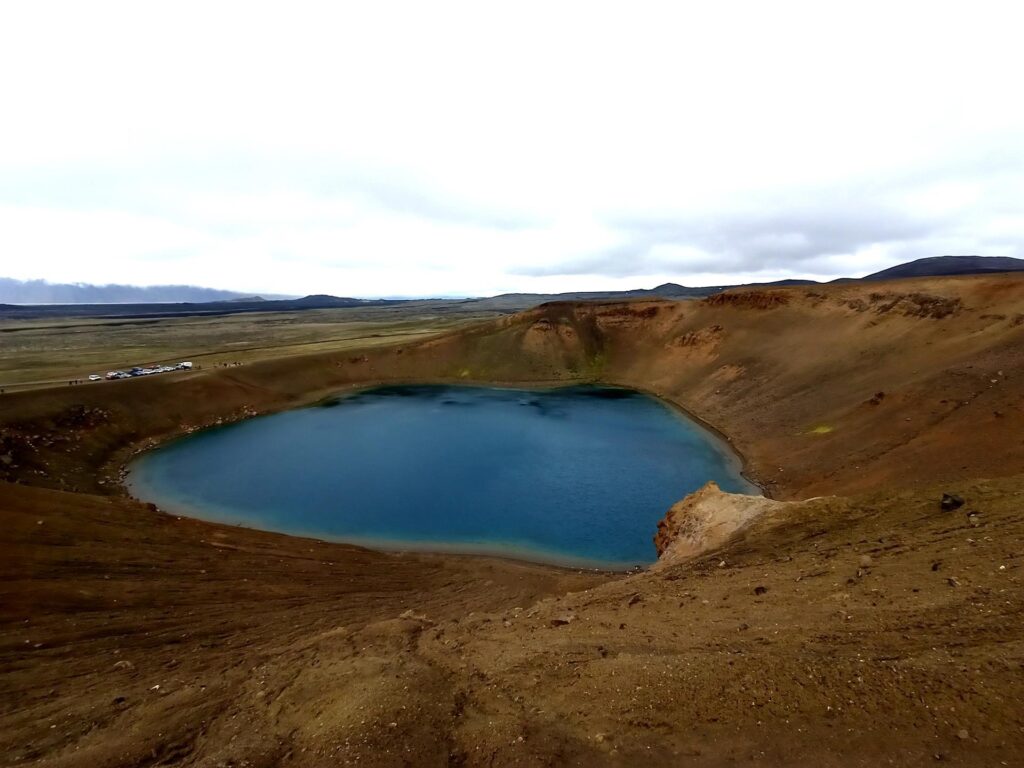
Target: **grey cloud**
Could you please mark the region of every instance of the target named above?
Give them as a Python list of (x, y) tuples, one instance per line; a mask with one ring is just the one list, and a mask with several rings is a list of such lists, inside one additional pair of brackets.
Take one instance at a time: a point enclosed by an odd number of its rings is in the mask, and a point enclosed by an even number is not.
[[(605, 224), (619, 235), (620, 246), (554, 264), (523, 266), (515, 274), (534, 276), (598, 274), (613, 277), (653, 274), (705, 273), (726, 275), (737, 272), (784, 271), (794, 274), (849, 275), (850, 255), (873, 244), (883, 246), (888, 259), (895, 261), (943, 254), (966, 248), (966, 252), (1014, 255), (1024, 251), (1024, 235), (994, 235), (987, 231), (993, 218), (1023, 216), (1019, 201), (1024, 158), (1015, 139), (1009, 143), (976, 146), (951, 153), (939, 163), (926, 167), (917, 166), (881, 177), (863, 176), (839, 186), (822, 186), (723, 205), (721, 212), (705, 215), (606, 217)], [(913, 201), (917, 195), (951, 183), (978, 187), (980, 200), (953, 213), (923, 215)], [(657, 254), (658, 246), (685, 246), (695, 253), (673, 257)]]
[[(936, 223), (882, 206), (836, 200), (833, 204), (798, 205), (744, 215), (727, 213), (699, 218), (669, 218), (616, 220), (608, 223), (620, 236), (622, 244), (612, 249), (556, 264), (522, 267), (516, 274), (535, 276), (597, 274), (618, 277), (644, 274), (701, 272), (715, 274), (791, 269), (813, 272), (816, 264), (827, 265), (829, 257), (849, 253), (876, 243), (901, 243), (923, 237), (934, 231)], [(683, 246), (694, 252), (682, 256), (659, 255), (657, 246)]]

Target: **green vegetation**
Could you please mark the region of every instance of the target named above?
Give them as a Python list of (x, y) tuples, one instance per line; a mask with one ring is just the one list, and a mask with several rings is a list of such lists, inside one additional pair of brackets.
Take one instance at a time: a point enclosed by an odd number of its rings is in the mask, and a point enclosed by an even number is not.
[(588, 372), (589, 376), (596, 379), (600, 378), (604, 371), (605, 366), (607, 362), (607, 354), (602, 351), (591, 355), (588, 361)]

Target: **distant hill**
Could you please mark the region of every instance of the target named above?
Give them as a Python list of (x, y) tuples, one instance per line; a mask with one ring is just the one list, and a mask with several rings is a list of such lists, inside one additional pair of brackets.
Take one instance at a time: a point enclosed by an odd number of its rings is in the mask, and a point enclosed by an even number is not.
[[(554, 301), (613, 301), (627, 299), (657, 298), (681, 300), (706, 297), (731, 288), (781, 287), (819, 284), (814, 280), (788, 279), (774, 282), (691, 287), (669, 282), (649, 289), (553, 293), (509, 293), (490, 297), (463, 299), (360, 299), (319, 294), (299, 298), (265, 297), (191, 286), (156, 286), (147, 288), (121, 285), (52, 284), (41, 280), (23, 281), (0, 278), (0, 317), (17, 318), (73, 316), (109, 317), (163, 317), (201, 315), (224, 315), (245, 312), (267, 312), (414, 304), (422, 309), (429, 306), (439, 312), (462, 311), (509, 313)], [(920, 259), (883, 270), (861, 278), (840, 278), (831, 282), (840, 283), (908, 278), (1024, 271), (1024, 259), (1008, 257), (944, 256)]]
[(270, 300), (259, 297), (208, 302), (60, 304), (17, 305), (0, 303), (0, 318), (14, 318), (25, 319), (59, 317), (152, 318), (229, 315), (247, 312), (285, 312), (316, 309), (350, 308), (399, 304), (404, 302), (393, 300), (370, 300), (322, 295), (314, 295), (296, 299), (284, 299)]
[[(552, 294), (527, 293), (509, 294), (470, 300), (474, 307), (481, 310), (516, 311), (540, 304), (555, 301), (610, 301), (634, 298), (656, 298), (679, 299), (700, 298), (733, 288), (754, 288), (817, 285), (818, 281), (803, 279), (786, 279), (772, 282), (690, 287), (672, 283), (666, 283), (650, 289), (597, 292), (572, 292)], [(1024, 259), (1009, 257), (956, 256), (940, 256), (920, 259), (892, 267), (862, 278), (839, 278), (830, 282), (847, 283), (917, 277), (945, 276), (1024, 271)]]
[(948, 255), (944, 256), (923, 258), (902, 264), (865, 276), (862, 280), (883, 280), (901, 278), (962, 275), (1020, 271), (1024, 271), (1024, 259), (1009, 257), (962, 256)]
[(611, 300), (629, 298), (698, 298), (720, 291), (720, 287), (711, 287), (691, 288), (672, 283), (667, 283), (652, 289), (638, 289), (622, 291), (570, 292), (552, 294), (534, 293), (512, 293), (483, 298), (468, 300), (478, 309), (483, 310), (512, 311), (551, 301), (578, 301)]
[[(672, 283), (665, 283), (654, 288), (617, 291), (591, 292), (571, 292), (551, 294), (528, 293), (504, 294), (492, 297), (468, 300), (477, 310), (514, 311), (553, 301), (609, 301), (645, 298), (680, 299), (702, 298), (741, 285), (733, 284), (714, 286), (690, 287)], [(769, 283), (749, 284), (745, 287), (764, 287), (796, 285), (812, 285), (817, 283), (811, 280), (788, 279)]]
[[(0, 278), (0, 303), (19, 304), (106, 304), (235, 301), (255, 301), (261, 298), (238, 292), (185, 285), (170, 285), (143, 287), (117, 284), (99, 285), (80, 283), (53, 283), (43, 280), (22, 281), (9, 278)], [(279, 299), (289, 297), (275, 296)]]

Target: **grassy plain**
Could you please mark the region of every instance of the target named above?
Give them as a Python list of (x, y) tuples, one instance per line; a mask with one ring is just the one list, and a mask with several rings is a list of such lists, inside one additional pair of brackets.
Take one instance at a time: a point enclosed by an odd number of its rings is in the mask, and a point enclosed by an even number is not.
[(107, 318), (84, 317), (37, 320), (0, 320), (0, 388), (13, 390), (62, 385), (73, 379), (86, 380), (90, 374), (153, 364), (171, 364), (186, 360), (205, 367), (316, 353), (411, 342), (494, 317), (499, 313), (443, 302), (412, 302), (402, 305), (295, 311), (283, 313), (248, 313), (214, 316)]

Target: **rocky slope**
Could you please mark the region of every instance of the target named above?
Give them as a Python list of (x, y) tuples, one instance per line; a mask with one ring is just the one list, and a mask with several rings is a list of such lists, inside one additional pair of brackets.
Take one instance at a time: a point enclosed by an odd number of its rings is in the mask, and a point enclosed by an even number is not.
[[(782, 503), (774, 514), (755, 519), (719, 549), (628, 577), (575, 574), (481, 559), (391, 555), (168, 518), (122, 500), (17, 487), (2, 496), (4, 557), (0, 587), (0, 754), (7, 765), (88, 766), (564, 765), (827, 766), (1018, 765), (1024, 756), (1024, 725), (1018, 702), (1024, 697), (1024, 568), (1024, 477), (906, 492)], [(965, 505), (949, 512), (939, 505), (942, 491), (957, 490)]]
[(721, 430), (746, 458), (750, 476), (779, 498), (869, 490), (877, 486), (1013, 474), (1024, 470), (1024, 375), (1024, 274), (907, 281), (881, 286), (857, 285), (731, 292), (695, 302), (644, 301), (606, 304), (552, 304), (419, 344), (369, 350), (364, 354), (326, 354), (163, 378), (11, 394), (0, 398), (0, 454), (11, 458), (0, 465), (0, 477), (56, 487), (99, 490), (95, 469), (127, 447), (202, 425), (303, 403), (344, 388), (379, 381), (525, 382), (551, 384), (596, 380), (653, 391)]
[[(0, 763), (15, 765), (696, 765), (1015, 765), (1024, 760), (1024, 643), (1021, 639), (1024, 474), (1024, 279), (1004, 276), (771, 290), (730, 293), (706, 301), (551, 305), (419, 345), (281, 361), (184, 376), (0, 397), (0, 577)], [(386, 554), (167, 517), (115, 494), (117, 462), (136, 447), (203, 424), (301, 404), (328, 392), (373, 381), (436, 380), (552, 383), (594, 379), (653, 390), (722, 430), (746, 459), (748, 472), (782, 501), (745, 502), (709, 490), (674, 507), (661, 529), (662, 563), (630, 576), (577, 573), (477, 558)], [(962, 505), (939, 503), (945, 491), (962, 497)]]

